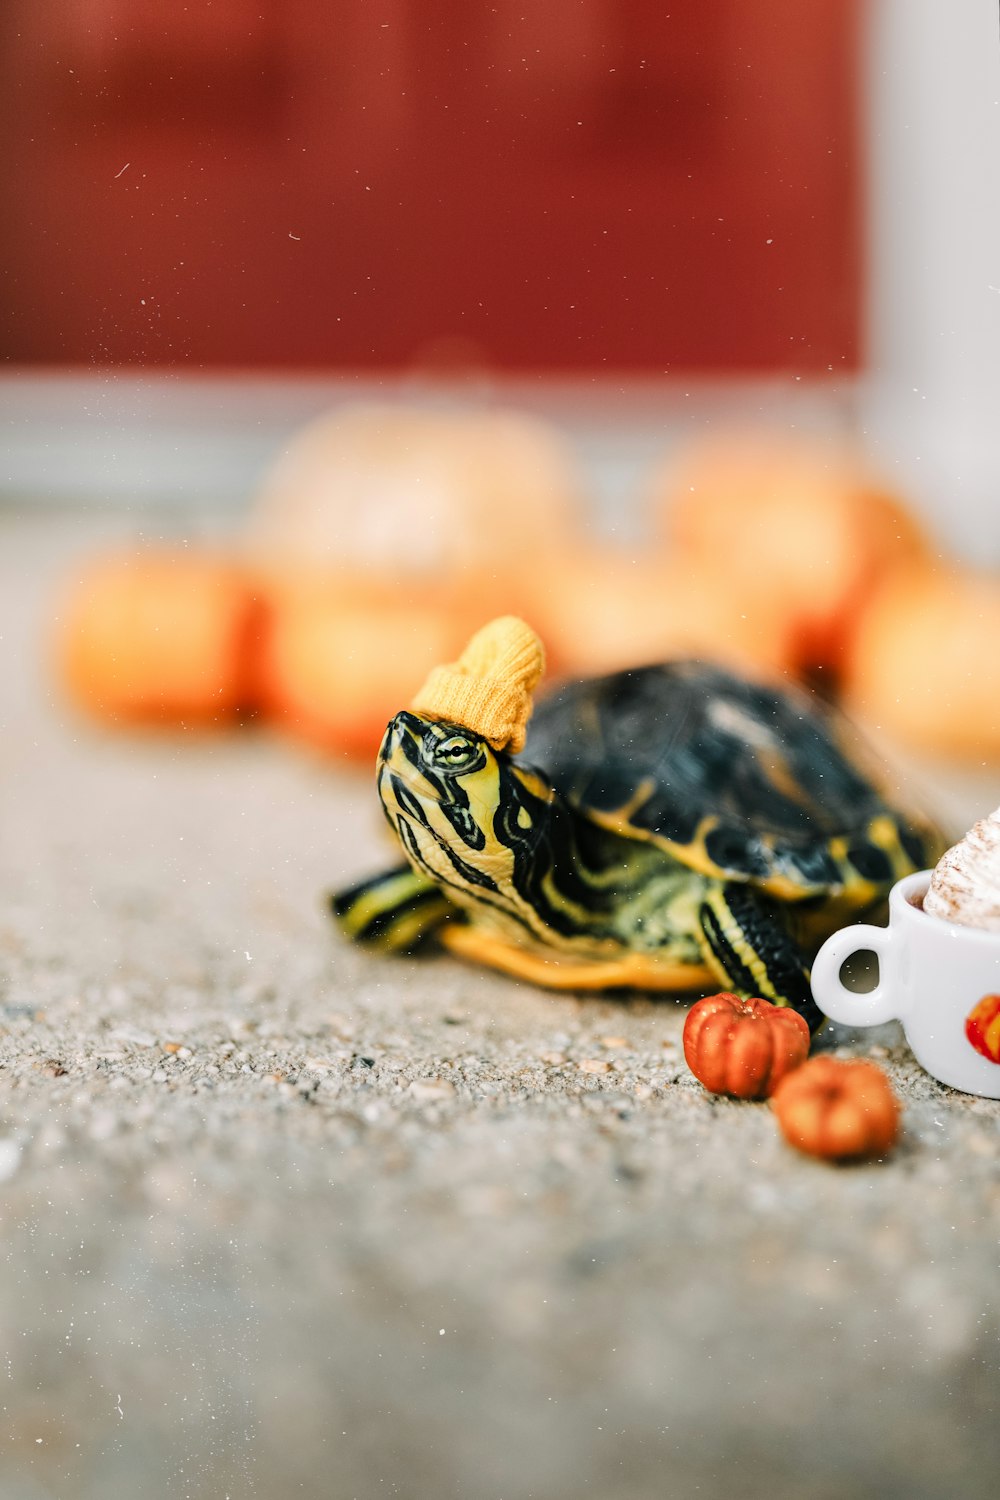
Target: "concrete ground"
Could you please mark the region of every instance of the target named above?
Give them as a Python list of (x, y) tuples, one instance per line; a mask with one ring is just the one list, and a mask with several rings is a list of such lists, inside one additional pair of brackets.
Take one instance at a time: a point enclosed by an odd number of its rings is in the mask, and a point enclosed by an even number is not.
[[(379, 962), (341, 944), (321, 909), (325, 890), (376, 865), (384, 848), (369, 775), (325, 766), (261, 733), (199, 739), (107, 736), (64, 711), (39, 660), (57, 581), (80, 548), (124, 523), (0, 516), (0, 801), (0, 1495), (5, 1500), (382, 1500), (550, 1500), (765, 1496), (786, 1500), (992, 1498), (1000, 1459), (1000, 1106), (941, 1088), (914, 1064), (897, 1028), (824, 1034), (820, 1044), (881, 1059), (905, 1104), (903, 1142), (887, 1162), (839, 1169), (798, 1155), (783, 1143), (768, 1107), (710, 1098), (686, 1071), (680, 1046), (684, 1005), (555, 997), (443, 958)], [(939, 786), (953, 818), (968, 821), (997, 803), (996, 776)]]

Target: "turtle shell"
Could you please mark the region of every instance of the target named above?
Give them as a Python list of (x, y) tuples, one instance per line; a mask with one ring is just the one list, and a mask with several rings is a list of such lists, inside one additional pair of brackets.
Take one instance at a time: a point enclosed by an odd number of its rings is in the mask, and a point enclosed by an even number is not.
[(893, 862), (872, 831), (891, 819), (892, 834), (918, 869), (926, 856), (926, 830), (889, 805), (866, 767), (866, 753), (857, 732), (839, 712), (804, 690), (752, 681), (713, 665), (676, 661), (570, 683), (537, 703), (521, 761), (536, 768), (577, 809), (626, 836), (658, 843), (683, 862), (706, 873), (753, 882), (788, 900), (843, 890), (855, 881), (868, 887), (890, 884), (894, 877)]

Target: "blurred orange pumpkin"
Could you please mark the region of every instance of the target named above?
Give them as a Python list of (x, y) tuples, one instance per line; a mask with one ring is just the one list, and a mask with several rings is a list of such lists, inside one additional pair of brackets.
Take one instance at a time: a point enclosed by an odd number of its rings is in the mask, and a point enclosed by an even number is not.
[(771, 439), (758, 435), (709, 442), (663, 465), (651, 480), (650, 499), (654, 519), (681, 557), (696, 563), (738, 602), (753, 599), (764, 589), (787, 622), (795, 664), (802, 670), (837, 672), (852, 634), (855, 612), (871, 589), (890, 569), (927, 553), (927, 543), (917, 522), (897, 498), (884, 492), (846, 450), (824, 443)]
[(861, 612), (845, 678), (845, 698), (852, 711), (914, 748), (959, 759), (1000, 762), (1000, 578), (953, 566), (934, 571), (930, 566), (908, 570), (884, 584)]
[(493, 615), (525, 612), (522, 576), (565, 548), (576, 517), (579, 485), (568, 446), (547, 423), (509, 411), (431, 407), (389, 402), (346, 406), (306, 426), (292, 440), (263, 483), (246, 529), (245, 548), (268, 600), (268, 627), (259, 686), (267, 711), (290, 731), (322, 746), (362, 757), (374, 753), (389, 718), (409, 702), (432, 666), (455, 657), (471, 633)]
[(295, 435), (263, 481), (245, 535), (252, 556), (265, 568), (308, 568), (399, 581), (450, 579), (477, 571), (516, 572), (539, 553), (564, 546), (575, 523), (580, 485), (569, 446), (552, 426), (524, 414), (496, 409), (425, 407), (390, 402), (347, 405), (312, 422)]
[(108, 557), (86, 566), (71, 589), (60, 618), (57, 658), (65, 684), (76, 703), (95, 714), (113, 720), (199, 725), (229, 720), (252, 703), (252, 659), (260, 623), (259, 606), (252, 586), (239, 568), (215, 556), (153, 549)]
[(841, 1060), (823, 1055), (808, 1060), (781, 1079), (770, 1101), (787, 1142), (804, 1152), (837, 1161), (880, 1156), (891, 1150), (899, 1135), (901, 1108), (884, 1071), (868, 1060)]
[(374, 755), (389, 719), (410, 701), (433, 666), (456, 657), (472, 630), (484, 620), (465, 596), (444, 588), (419, 595), (386, 583), (352, 580), (342, 576), (289, 576), (281, 585), (270, 584), (268, 622), (258, 668), (257, 689), (264, 711), (283, 729), (320, 747), (362, 758)]
[(721, 577), (698, 561), (672, 561), (661, 554), (636, 558), (595, 547), (563, 554), (544, 568), (536, 568), (520, 582), (526, 616), (545, 639), (554, 670), (578, 674), (600, 673), (679, 656), (706, 657), (742, 667), (783, 670), (791, 659), (787, 633), (776, 611), (759, 591), (737, 598)]

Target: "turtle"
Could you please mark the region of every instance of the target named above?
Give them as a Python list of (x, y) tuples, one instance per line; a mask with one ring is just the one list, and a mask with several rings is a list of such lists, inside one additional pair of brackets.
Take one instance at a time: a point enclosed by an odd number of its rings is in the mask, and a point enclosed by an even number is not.
[(354, 941), (387, 951), (411, 951), (435, 932), (452, 952), (555, 990), (693, 992), (719, 987), (795, 1008), (815, 1032), (823, 1019), (810, 990), (810, 962), (826, 935), (880, 905), (897, 879), (935, 862), (945, 843), (930, 819), (893, 805), (874, 771), (876, 762), (842, 712), (802, 686), (756, 678), (715, 663), (683, 659), (567, 682), (537, 704), (521, 751), (500, 748), (470, 726), (426, 711), (402, 710), (389, 723), (376, 762), (381, 803), (406, 861), (331, 897), (334, 916)]

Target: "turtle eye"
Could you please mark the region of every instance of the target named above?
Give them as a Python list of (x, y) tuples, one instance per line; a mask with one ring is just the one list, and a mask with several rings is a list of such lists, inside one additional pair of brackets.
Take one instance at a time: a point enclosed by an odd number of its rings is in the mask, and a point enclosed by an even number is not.
[(436, 744), (434, 751), (434, 760), (440, 767), (454, 770), (462, 770), (472, 765), (479, 753), (477, 743), (462, 736), (452, 736)]

